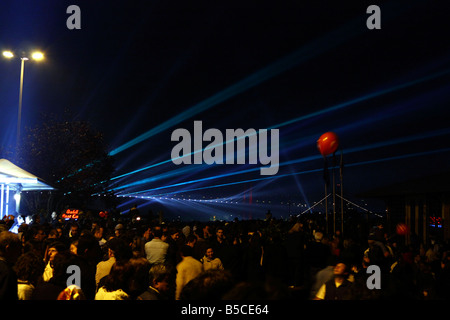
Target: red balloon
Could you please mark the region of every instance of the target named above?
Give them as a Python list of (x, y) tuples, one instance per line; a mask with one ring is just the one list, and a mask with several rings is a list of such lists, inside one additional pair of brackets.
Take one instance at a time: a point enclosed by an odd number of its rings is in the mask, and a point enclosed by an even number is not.
[(409, 230), (408, 231), (408, 227), (407, 225), (403, 223), (399, 223), (398, 225), (397, 223), (396, 229), (396, 233), (399, 235), (405, 235), (407, 234)]
[(339, 145), (339, 140), (337, 135), (333, 132), (327, 132), (320, 136), (320, 137), (318, 141), (317, 142), (317, 146), (320, 152), (324, 157), (333, 153), (338, 149)]

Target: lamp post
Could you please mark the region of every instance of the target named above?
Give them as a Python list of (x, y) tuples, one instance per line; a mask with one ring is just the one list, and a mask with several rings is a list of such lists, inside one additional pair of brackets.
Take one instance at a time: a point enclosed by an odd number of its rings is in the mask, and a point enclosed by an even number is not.
[(16, 146), (20, 145), (19, 144), (20, 138), (21, 118), (22, 107), (23, 87), (23, 83), (24, 71), (25, 61), (29, 60), (27, 59), (29, 58), (23, 57), (21, 59), (21, 66), (20, 81), (19, 100), (18, 114), (17, 131)]
[[(25, 61), (29, 61), (29, 58), (23, 55), (20, 59), (21, 59), (20, 85), (19, 95), (18, 118), (17, 127), (17, 131), (16, 146), (18, 146), (20, 140), (21, 122), (22, 105), (23, 93), (23, 85), (24, 73)], [(36, 52), (38, 51), (31, 53), (31, 58), (34, 60), (39, 61), (45, 58), (42, 52)], [(3, 51), (3, 56), (8, 59), (10, 59), (14, 58), (14, 53), (11, 51)]]

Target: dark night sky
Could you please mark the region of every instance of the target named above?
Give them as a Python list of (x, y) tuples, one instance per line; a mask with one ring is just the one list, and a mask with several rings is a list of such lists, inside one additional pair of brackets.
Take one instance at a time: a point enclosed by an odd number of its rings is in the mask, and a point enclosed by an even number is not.
[[(259, 171), (181, 185), (147, 193), (153, 195), (165, 192), (185, 191), (184, 195), (198, 199), (203, 197), (248, 196), (251, 188), (254, 200), (313, 202), (323, 198), (322, 161), (315, 142), (323, 132), (332, 131), (338, 133), (346, 167), (344, 181), (346, 198), (361, 202), (357, 194), (388, 184), (448, 170), (450, 157), (449, 143), (450, 57), (448, 6), (442, 1), (254, 1), (41, 1), (5, 0), (0, 3), (0, 49), (23, 51), (39, 48), (45, 52), (46, 60), (39, 64), (31, 61), (26, 64), (23, 105), (23, 127), (38, 124), (40, 112), (59, 112), (68, 107), (76, 119), (87, 120), (104, 133), (110, 151), (162, 124), (168, 124), (162, 131), (115, 155), (118, 175), (170, 159), (170, 152), (175, 143), (170, 141), (170, 135), (176, 128), (186, 128), (192, 132), (193, 120), (202, 120), (204, 129), (270, 128), (294, 119), (298, 121), (280, 127), (280, 163), (294, 162), (280, 167), (278, 174), (271, 179), (259, 181)], [(169, 162), (114, 181), (116, 187), (170, 173), (162, 179), (124, 188), (119, 192), (136, 192), (247, 169), (241, 165), (193, 166), (177, 174), (169, 175), (183, 168)], [(1, 60), (0, 65), (0, 141), (4, 149), (15, 141), (20, 62)], [(224, 91), (235, 92), (200, 112), (183, 117), (177, 122), (176, 117)], [(381, 9), (381, 30), (367, 30), (367, 6), (377, 3)], [(74, 3), (81, 8), (81, 30), (68, 30), (66, 8)], [(218, 188), (214, 185), (255, 180)], [(289, 176), (309, 169), (316, 171)]]

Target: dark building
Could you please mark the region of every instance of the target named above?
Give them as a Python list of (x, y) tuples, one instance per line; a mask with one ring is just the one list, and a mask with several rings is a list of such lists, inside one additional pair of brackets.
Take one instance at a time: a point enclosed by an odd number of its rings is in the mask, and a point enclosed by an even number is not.
[(387, 225), (389, 231), (395, 232), (395, 228), (398, 223), (404, 223), (409, 227), (410, 233), (406, 235), (406, 243), (410, 242), (412, 236), (417, 236), (421, 242), (425, 242), (432, 236), (438, 237), (444, 241), (450, 240), (450, 172), (439, 174), (410, 180), (375, 189), (361, 195), (362, 197), (369, 198), (369, 197), (383, 199), (386, 205)]

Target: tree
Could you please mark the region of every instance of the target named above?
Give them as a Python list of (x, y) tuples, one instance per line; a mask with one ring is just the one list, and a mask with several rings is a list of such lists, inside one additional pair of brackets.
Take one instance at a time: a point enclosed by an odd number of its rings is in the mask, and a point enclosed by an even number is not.
[(113, 160), (107, 153), (102, 133), (95, 130), (89, 122), (69, 120), (67, 112), (62, 118), (52, 115), (44, 115), (40, 124), (27, 129), (19, 147), (17, 161), (19, 166), (39, 177), (57, 190), (51, 193), (57, 197), (56, 209), (61, 209), (64, 205), (77, 206), (86, 206), (93, 194), (105, 191), (114, 169)]

